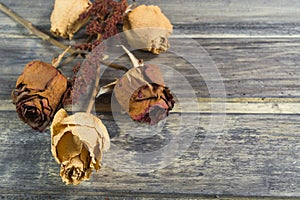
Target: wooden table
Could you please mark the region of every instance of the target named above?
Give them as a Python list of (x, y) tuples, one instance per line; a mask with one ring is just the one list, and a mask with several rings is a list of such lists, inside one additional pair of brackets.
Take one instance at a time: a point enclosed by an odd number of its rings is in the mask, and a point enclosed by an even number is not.
[[(10, 94), (20, 73), (27, 62), (38, 59), (48, 62), (60, 53), (60, 49), (38, 38), (4, 14), (0, 12), (0, 81), (1, 85), (0, 102), (0, 191), (1, 197), (12, 198), (61, 198), (140, 199), (211, 198), (218, 197), (222, 198), (289, 197), (300, 197), (300, 71), (299, 67), (300, 59), (300, 2), (296, 0), (287, 1), (273, 0), (269, 1), (223, 0), (210, 1), (188, 0), (140, 1), (136, 3), (158, 4), (174, 25), (174, 32), (171, 37), (172, 51), (156, 56), (137, 52), (137, 56), (145, 56), (147, 62), (158, 62), (166, 66), (173, 67), (167, 78), (173, 85), (174, 90), (181, 102), (177, 103), (161, 130), (148, 137), (144, 135), (136, 136), (122, 129), (130, 130), (126, 124), (117, 124), (112, 113), (102, 113), (102, 117), (112, 137), (112, 144), (129, 153), (126, 157), (131, 163), (122, 167), (123, 154), (118, 156), (113, 148), (104, 155), (103, 166), (99, 173), (93, 173), (90, 181), (86, 181), (78, 186), (65, 186), (59, 175), (59, 166), (52, 157), (50, 149), (50, 132), (39, 133), (32, 130), (19, 119), (10, 98)], [(49, 33), (50, 25), (49, 18), (54, 1), (30, 0), (19, 1), (3, 0), (2, 2), (43, 31)], [(163, 149), (165, 145), (169, 147), (159, 162), (147, 154), (156, 164), (153, 170), (139, 160), (133, 160), (136, 154)], [(192, 93), (183, 84), (178, 77), (190, 84)], [(131, 168), (136, 163), (137, 171)], [(67, 71), (68, 67), (64, 67), (62, 71)]]

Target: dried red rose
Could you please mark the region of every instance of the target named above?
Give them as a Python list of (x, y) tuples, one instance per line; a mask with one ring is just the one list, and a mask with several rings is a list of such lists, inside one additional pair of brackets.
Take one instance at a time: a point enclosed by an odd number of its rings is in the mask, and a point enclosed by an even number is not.
[(16, 106), (16, 109), (19, 116), (25, 123), (29, 124), (32, 128), (41, 132), (44, 131), (51, 121), (55, 113), (62, 105), (62, 99), (67, 89), (67, 78), (63, 75), (54, 67), (51, 64), (40, 61), (30, 61), (25, 67), (23, 72), (18, 79), (16, 83), (16, 88), (12, 92), (12, 96), (13, 102)]
[(114, 89), (114, 93), (117, 100), (121, 106), (130, 116), (133, 120), (141, 122), (146, 122), (152, 125), (157, 123), (161, 120), (168, 116), (169, 112), (173, 107), (175, 102), (173, 99), (173, 95), (171, 94), (169, 89), (165, 86), (161, 71), (158, 66), (152, 65), (147, 65), (143, 66), (135, 67), (131, 69), (122, 77), (118, 80)]

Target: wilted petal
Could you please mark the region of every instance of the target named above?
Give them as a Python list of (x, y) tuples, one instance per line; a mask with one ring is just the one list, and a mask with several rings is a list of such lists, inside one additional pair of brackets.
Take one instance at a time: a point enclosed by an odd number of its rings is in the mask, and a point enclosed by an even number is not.
[(55, 68), (51, 64), (40, 61), (30, 61), (25, 67), (23, 73), (19, 77), (16, 83), (16, 88), (12, 92), (12, 98), (15, 105), (20, 118), (26, 123), (30, 125), (33, 129), (41, 131), (45, 130), (51, 121), (57, 109), (59, 109), (62, 105), (62, 99), (67, 89), (67, 79)]
[(54, 6), (50, 19), (51, 23), (51, 27), (50, 31), (54, 34), (61, 37), (66, 38), (72, 39), (73, 36), (75, 32), (79, 30), (87, 21), (87, 19), (81, 21), (79, 20), (79, 16), (87, 10), (91, 3), (89, 0), (56, 0)]
[(73, 157), (70, 161), (65, 164), (62, 164), (61, 166), (60, 175), (62, 178), (63, 182), (66, 182), (66, 184), (70, 184), (77, 185), (81, 182), (85, 180), (88, 180), (92, 171), (92, 169), (91, 168), (87, 168), (86, 164), (83, 162), (80, 156)]
[(127, 39), (132, 48), (144, 49), (153, 53), (158, 54), (167, 50), (169, 47), (168, 37), (172, 32), (173, 27), (167, 17), (163, 14), (158, 6), (149, 5), (149, 6), (144, 5), (140, 5), (132, 10), (128, 12), (128, 13), (124, 18), (124, 22), (123, 29)]
[(61, 173), (60, 173), (63, 179), (66, 183), (78, 184), (80, 181), (88, 179), (89, 175), (93, 169), (99, 170), (101, 167), (101, 161), (103, 152), (109, 148), (110, 142), (109, 136), (105, 127), (99, 119), (93, 115), (88, 113), (75, 113), (74, 115), (68, 116), (66, 110), (62, 109), (57, 112), (54, 118), (51, 127), (51, 134), (52, 144), (51, 151), (57, 162), (62, 164)]
[(32, 61), (27, 64), (26, 65), (23, 71), (23, 72), (18, 79), (16, 83), (16, 88), (20, 84), (26, 85), (26, 88), (32, 90), (45, 90), (47, 84), (59, 73), (56, 68), (55, 68), (50, 64), (45, 62), (39, 61)]
[(57, 134), (62, 133), (64, 128), (66, 128), (66, 126), (61, 124), (62, 120), (67, 117), (68, 117), (68, 116), (67, 112), (63, 109), (59, 109), (61, 110), (57, 111), (53, 119), (51, 126), (51, 132), (52, 138), (56, 136)]
[(72, 158), (80, 154), (80, 153), (82, 149), (82, 144), (80, 140), (77, 136), (72, 134), (72, 132), (68, 131), (63, 134), (63, 135), (59, 140), (57, 143), (56, 147), (57, 157), (60, 162), (68, 161)]
[[(146, 122), (151, 124), (155, 124), (165, 118), (169, 113), (172, 109), (174, 105), (173, 95), (171, 94), (169, 89), (165, 86), (162, 74), (158, 66), (152, 65), (139, 66), (140, 71), (139, 75), (134, 68), (128, 71), (124, 76), (120, 78), (116, 85), (114, 89), (114, 93), (118, 102), (121, 106), (123, 110), (127, 112), (133, 120), (141, 122)], [(132, 77), (129, 80), (128, 77)]]

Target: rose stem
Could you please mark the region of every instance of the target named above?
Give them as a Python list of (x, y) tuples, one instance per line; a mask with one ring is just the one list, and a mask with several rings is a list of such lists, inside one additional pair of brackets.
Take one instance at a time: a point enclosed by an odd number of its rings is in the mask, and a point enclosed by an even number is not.
[(101, 95), (109, 92), (113, 90), (118, 81), (119, 80), (116, 80), (106, 85), (101, 87), (98, 92), (96, 96), (97, 99), (100, 95)]
[(126, 53), (130, 59), (134, 68), (136, 68), (140, 66), (143, 66), (144, 65), (143, 60), (140, 60), (135, 57), (124, 45), (116, 45), (122, 47), (123, 49)]
[(99, 86), (100, 74), (100, 65), (97, 66), (95, 81), (94, 86), (91, 97), (90, 98), (89, 104), (88, 104), (86, 112), (89, 113), (91, 113), (93, 107), (95, 102), (96, 94), (97, 96), (97, 91)]
[[(5, 4), (0, 3), (0, 10), (6, 14), (17, 22), (22, 25), (28, 30), (30, 34), (33, 34), (50, 43), (58, 47), (63, 49), (67, 49), (69, 47), (52, 38), (48, 35), (40, 31), (31, 24), (30, 22), (23, 18), (18, 15), (9, 8), (4, 5)], [(70, 54), (77, 53), (77, 51), (73, 49), (69, 49)]]
[(70, 45), (68, 48), (64, 50), (65, 51), (61, 53), (58, 57), (53, 59), (52, 62), (52, 66), (56, 67), (56, 69), (59, 65), (62, 59), (67, 52), (71, 47)]
[[(25, 27), (29, 32), (30, 34), (34, 34), (35, 35), (43, 40), (48, 42), (55, 46), (64, 50), (68, 48), (68, 46), (67, 46), (55, 39), (49, 36), (48, 34), (44, 33), (36, 28), (36, 27), (32, 25), (32, 23), (25, 19), (20, 16), (13, 11), (2, 3), (0, 1), (0, 10), (10, 17), (18, 23)], [(99, 62), (109, 67), (122, 70), (127, 72), (127, 68), (123, 66), (118, 65), (113, 63), (107, 63), (103, 61), (101, 61)], [(74, 55), (80, 55), (84, 57), (84, 54), (85, 56), (86, 52), (79, 51), (73, 48), (71, 48), (67, 51), (71, 54)]]
[[(142, 59), (138, 59), (123, 45), (119, 45), (117, 46), (121, 46), (126, 53), (130, 59), (135, 70), (140, 74), (142, 73), (139, 67), (143, 67), (144, 65), (144, 63)], [(152, 94), (153, 95), (154, 95), (153, 88), (153, 87), (150, 83), (146, 81), (142, 78), (139, 76), (134, 77), (140, 80), (140, 81), (145, 82), (146, 85), (150, 88), (152, 89), (150, 90)], [(126, 75), (129, 81), (130, 82), (131, 82), (131, 78), (129, 74), (127, 73), (126, 72), (125, 77)]]

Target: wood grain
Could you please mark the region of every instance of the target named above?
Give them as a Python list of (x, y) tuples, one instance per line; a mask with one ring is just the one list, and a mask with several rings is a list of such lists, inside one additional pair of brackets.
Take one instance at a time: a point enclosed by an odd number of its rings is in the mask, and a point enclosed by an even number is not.
[[(0, 183), (0, 198), (34, 199), (54, 198), (63, 199), (96, 199), (202, 199), (219, 197), (223, 199), (288, 198), (300, 198), (300, 164), (299, 160), (300, 140), (300, 76), (299, 63), (300, 41), (299, 10), (300, 2), (296, 0), (286, 1), (275, 0), (267, 1), (258, 1), (218, 0), (214, 1), (182, 0), (165, 1), (155, 0), (136, 0), (140, 3), (159, 5), (174, 25), (174, 32), (171, 38), (171, 51), (155, 56), (135, 50), (135, 55), (149, 63), (155, 63), (172, 68), (171, 73), (164, 69), (166, 83), (173, 87), (173, 91), (180, 100), (162, 127), (156, 126), (151, 133), (146, 126), (140, 127), (127, 119), (125, 114), (111, 113), (110, 95), (103, 95), (97, 102), (97, 112), (108, 129), (114, 145), (129, 154), (119, 154), (116, 148), (106, 153), (103, 162), (103, 169), (98, 173), (93, 174), (90, 181), (85, 182), (77, 187), (65, 186), (59, 176), (59, 166), (51, 156), (49, 130), (44, 133), (37, 133), (20, 121), (11, 100), (10, 94), (25, 64), (32, 60), (38, 59), (49, 62), (62, 51), (36, 37), (2, 13), (0, 13)], [(49, 33), (50, 26), (49, 19), (54, 1), (26, 0), (17, 2), (9, 0), (4, 3), (23, 17), (30, 21), (45, 33)], [(135, 166), (146, 168), (153, 165), (144, 165), (134, 156), (139, 153), (150, 153), (163, 149), (180, 135), (177, 146), (173, 145), (163, 159), (157, 158), (163, 166), (147, 172), (131, 172)], [(101, 84), (107, 83), (122, 75), (123, 72), (105, 68)], [(82, 40), (84, 29), (71, 41), (59, 40), (68, 45)], [(123, 55), (114, 62), (130, 67), (129, 60)], [(67, 76), (71, 76), (72, 65), (60, 68)], [(188, 91), (183, 83), (179, 81), (178, 75), (186, 80), (192, 89)], [(201, 51), (201, 56), (195, 49), (195, 44)], [(128, 159), (128, 164), (121, 163), (124, 158)], [(191, 102), (198, 104), (200, 108), (195, 108)], [(180, 150), (179, 155), (171, 154)], [(210, 71), (210, 66), (216, 70)]]
[[(192, 41), (199, 43), (208, 54), (208, 55), (214, 62), (222, 80), (216, 80), (211, 76), (203, 77), (199, 76), (199, 72), (195, 71), (195, 67), (187, 63), (185, 59), (179, 57), (174, 53), (167, 53), (154, 57), (148, 54), (143, 53), (135, 54), (139, 57), (143, 56), (148, 63), (158, 63), (172, 67), (179, 73), (190, 81), (196, 92), (203, 97), (209, 97), (207, 85), (207, 82), (223, 83), (226, 90), (227, 97), (258, 97), (262, 98), (269, 97), (300, 97), (299, 83), (300, 73), (298, 68), (300, 45), (298, 39), (290, 40), (283, 40), (271, 39), (267, 40), (241, 39), (200, 39)], [(0, 44), (0, 52), (1, 54), (0, 61), (4, 67), (0, 68), (0, 81), (8, 83), (1, 87), (0, 99), (8, 101), (10, 92), (14, 86), (16, 79), (22, 71), (25, 64), (31, 60), (40, 59), (50, 63), (52, 58), (58, 55), (62, 51), (52, 46), (50, 46), (38, 39), (23, 38), (25, 39), (5, 39), (5, 42)], [(122, 72), (116, 73), (116, 70), (111, 70), (101, 79), (106, 82), (122, 75)], [(176, 43), (172, 48), (179, 49), (181, 45), (190, 45), (183, 39), (175, 39)], [(186, 52), (185, 58), (192, 60), (197, 60), (198, 56), (189, 52)], [(62, 68), (62, 71), (71, 76), (70, 72), (73, 65)], [(128, 59), (124, 62), (119, 62), (124, 65), (130, 66)], [(172, 82), (172, 76), (168, 76), (166, 80)], [(179, 86), (177, 90), (182, 90)], [(183, 87), (182, 92), (185, 92)]]
[[(300, 29), (298, 19), (300, 15), (298, 8), (300, 6), (298, 0), (291, 0), (287, 2), (283, 2), (279, 0), (274, 0), (266, 2), (258, 0), (248, 1), (231, 0), (231, 1), (222, 0), (210, 1), (186, 0), (160, 1), (162, 0), (137, 0), (136, 2), (140, 4), (156, 5), (160, 6), (162, 10), (175, 26), (175, 35), (180, 36), (184, 33), (192, 33), (198, 35), (204, 35), (207, 37), (215, 35), (222, 37), (223, 34), (229, 34), (233, 37), (237, 37), (238, 35), (249, 36), (261, 35), (269, 37), (272, 36), (284, 37), (289, 36), (299, 36)], [(10, 0), (2, 2), (39, 27), (43, 27), (44, 30), (49, 30), (50, 26), (49, 19), (50, 14), (53, 7), (54, 0), (46, 1), (39, 0), (29, 1), (28, 0), (16, 3), (13, 1)], [(6, 27), (1, 32), (2, 37), (19, 37), (20, 26), (15, 29), (16, 24), (0, 12), (0, 21)]]
[[(99, 173), (94, 173), (91, 180), (76, 187), (65, 186), (58, 175), (59, 167), (52, 157), (50, 151), (50, 142), (49, 131), (42, 133), (35, 132), (19, 121), (15, 112), (1, 112), (1, 124), (8, 124), (1, 127), (1, 165), (0, 194), (14, 194), (47, 195), (51, 197), (57, 195), (80, 195), (77, 197), (100, 195), (141, 196), (147, 194), (158, 198), (160, 193), (164, 197), (189, 197), (204, 195), (273, 196), (300, 196), (299, 173), (300, 165), (298, 161), (300, 144), (299, 124), (300, 120), (299, 116), (281, 115), (228, 115), (221, 133), (215, 133), (219, 136), (215, 144), (209, 153), (203, 157), (198, 157), (199, 150), (207, 134), (210, 115), (190, 115), (191, 119), (202, 119), (199, 127), (190, 127), (190, 131), (184, 134), (196, 134), (188, 149), (166, 167), (152, 172), (138, 173), (130, 173), (118, 168), (114, 169), (108, 163), (112, 162), (116, 163), (122, 159), (110, 152), (106, 153), (103, 161), (104, 167)], [(147, 152), (154, 147), (172, 139), (166, 137), (168, 128), (160, 132), (156, 132), (156, 137), (142, 138), (145, 142), (141, 142), (141, 137), (136, 137), (129, 133), (123, 133), (118, 136), (112, 136), (112, 143), (124, 149), (143, 149)], [(119, 132), (113, 120), (103, 120), (109, 131)], [(168, 126), (179, 127), (172, 120), (168, 120)], [(176, 119), (176, 114), (169, 116)]]

